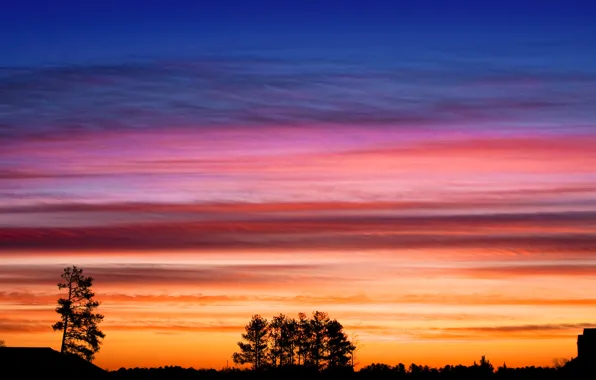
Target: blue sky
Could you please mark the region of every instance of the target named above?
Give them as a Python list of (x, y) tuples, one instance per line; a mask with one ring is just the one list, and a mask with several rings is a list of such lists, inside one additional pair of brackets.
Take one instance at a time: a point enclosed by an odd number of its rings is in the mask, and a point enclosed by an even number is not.
[(10, 66), (60, 64), (119, 61), (125, 59), (176, 57), (288, 49), (294, 55), (331, 50), (334, 55), (340, 48), (344, 53), (367, 50), (372, 47), (404, 51), (412, 55), (424, 54), (425, 49), (439, 47), (455, 52), (463, 46), (488, 54), (520, 41), (537, 44), (558, 44), (561, 49), (594, 42), (593, 22), (596, 7), (588, 1), (414, 1), (324, 1), (320, 2), (310, 1), (162, 1), (158, 2), (122, 1), (4, 1), (0, 14), (0, 47), (4, 53), (0, 59), (0, 65)]

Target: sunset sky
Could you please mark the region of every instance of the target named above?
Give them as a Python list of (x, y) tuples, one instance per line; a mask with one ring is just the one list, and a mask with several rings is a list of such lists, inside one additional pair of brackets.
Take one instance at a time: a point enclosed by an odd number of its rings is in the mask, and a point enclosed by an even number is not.
[(496, 365), (551, 365), (553, 358), (576, 356), (576, 337), (586, 327), (596, 327), (596, 22), (596, 7), (585, 2), (476, 1), (312, 2), (248, 1), (186, 2), (171, 0), (158, 5), (132, 1), (72, 2), (8, 1), (0, 10), (0, 304), (0, 339), (10, 346), (60, 347), (61, 334), (52, 332), (60, 275), (65, 266), (77, 265), (94, 278), (106, 340), (94, 363), (107, 369), (172, 365), (221, 368), (230, 360), (250, 315), (328, 311), (360, 345), (356, 355), (358, 363), (470, 364), (484, 355)]

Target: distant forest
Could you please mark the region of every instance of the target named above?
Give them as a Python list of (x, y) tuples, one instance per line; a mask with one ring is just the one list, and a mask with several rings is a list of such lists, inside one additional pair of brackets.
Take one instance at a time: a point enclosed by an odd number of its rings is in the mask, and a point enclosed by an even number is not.
[(411, 379), (482, 380), (489, 379), (500, 380), (535, 380), (592, 379), (596, 378), (594, 368), (589, 368), (574, 366), (572, 361), (563, 366), (543, 367), (530, 367), (510, 368), (505, 365), (494, 368), (488, 359), (483, 358), (478, 362), (470, 366), (458, 365), (450, 365), (440, 368), (432, 368), (428, 366), (412, 364), (408, 366), (401, 364), (391, 366), (384, 364), (372, 364), (355, 371), (350, 367), (319, 370), (315, 367), (292, 365), (263, 368), (255, 370), (231, 368), (219, 370), (211, 369), (200, 369), (173, 367), (121, 369), (110, 372), (109, 378), (127, 380), (191, 380), (281, 380), (285, 379), (326, 380), (388, 380)]

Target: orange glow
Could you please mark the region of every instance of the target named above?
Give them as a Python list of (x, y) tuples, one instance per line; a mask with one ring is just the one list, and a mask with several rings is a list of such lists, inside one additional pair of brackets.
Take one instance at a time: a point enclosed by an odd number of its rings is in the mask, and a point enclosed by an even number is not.
[[(493, 251), (479, 250), (446, 253), (441, 250), (403, 250), (376, 250), (360, 254), (319, 251), (284, 254), (287, 263), (279, 267), (280, 256), (274, 253), (218, 252), (155, 252), (149, 255), (131, 252), (111, 256), (110, 265), (102, 264), (106, 257), (97, 253), (75, 254), (34, 254), (7, 256), (2, 277), (6, 279), (0, 297), (3, 337), (10, 345), (38, 345), (58, 348), (60, 333), (52, 333), (49, 326), (56, 318), (53, 308), (59, 294), (52, 284), (63, 266), (75, 259), (95, 279), (97, 295), (106, 318), (102, 326), (107, 336), (104, 347), (97, 356), (97, 364), (110, 369), (124, 367), (174, 365), (221, 368), (229, 361), (245, 324), (254, 312), (269, 317), (281, 312), (291, 315), (323, 309), (343, 323), (348, 333), (363, 346), (356, 355), (361, 366), (373, 362), (439, 365), (471, 362), (483, 354), (497, 364), (520, 365), (550, 365), (553, 358), (574, 356), (575, 336), (587, 325), (596, 303), (592, 290), (596, 282), (589, 271), (567, 271), (560, 266), (545, 270), (564, 258), (550, 257), (542, 266), (535, 261), (527, 262), (523, 255), (502, 255), (499, 262)], [(42, 266), (43, 276), (31, 269), (18, 272), (23, 281), (16, 285), (6, 285), (16, 273), (9, 268), (24, 268), (32, 263)], [(239, 273), (252, 273), (251, 277), (226, 280), (228, 269), (235, 276)], [(576, 283), (574, 289), (562, 289), (558, 284), (571, 279)], [(277, 265), (279, 277), (272, 277), (267, 265)], [(314, 255), (322, 258), (315, 265), (304, 266)], [(36, 276), (43, 284), (27, 281), (28, 276)], [(490, 277), (484, 268), (491, 268)]]

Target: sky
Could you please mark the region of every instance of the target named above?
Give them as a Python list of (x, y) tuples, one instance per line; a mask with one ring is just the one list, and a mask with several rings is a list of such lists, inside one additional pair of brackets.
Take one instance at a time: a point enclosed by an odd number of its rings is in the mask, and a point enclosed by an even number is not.
[(576, 356), (576, 337), (586, 327), (596, 327), (596, 82), (596, 7), (588, 2), (428, 1), (323, 2), (225, 1), (216, 2), (4, 2), (0, 14), (0, 198), (0, 338), (10, 346), (48, 346), (59, 350), (61, 337), (49, 327), (56, 321), (57, 283), (65, 266), (77, 265), (93, 278), (106, 338), (95, 363), (107, 369), (175, 365), (221, 369), (229, 361), (245, 325), (254, 313), (266, 316), (326, 311), (343, 324), (348, 335), (358, 342), (358, 366), (372, 363), (471, 364), (483, 355), (499, 366), (552, 365), (552, 359)]

